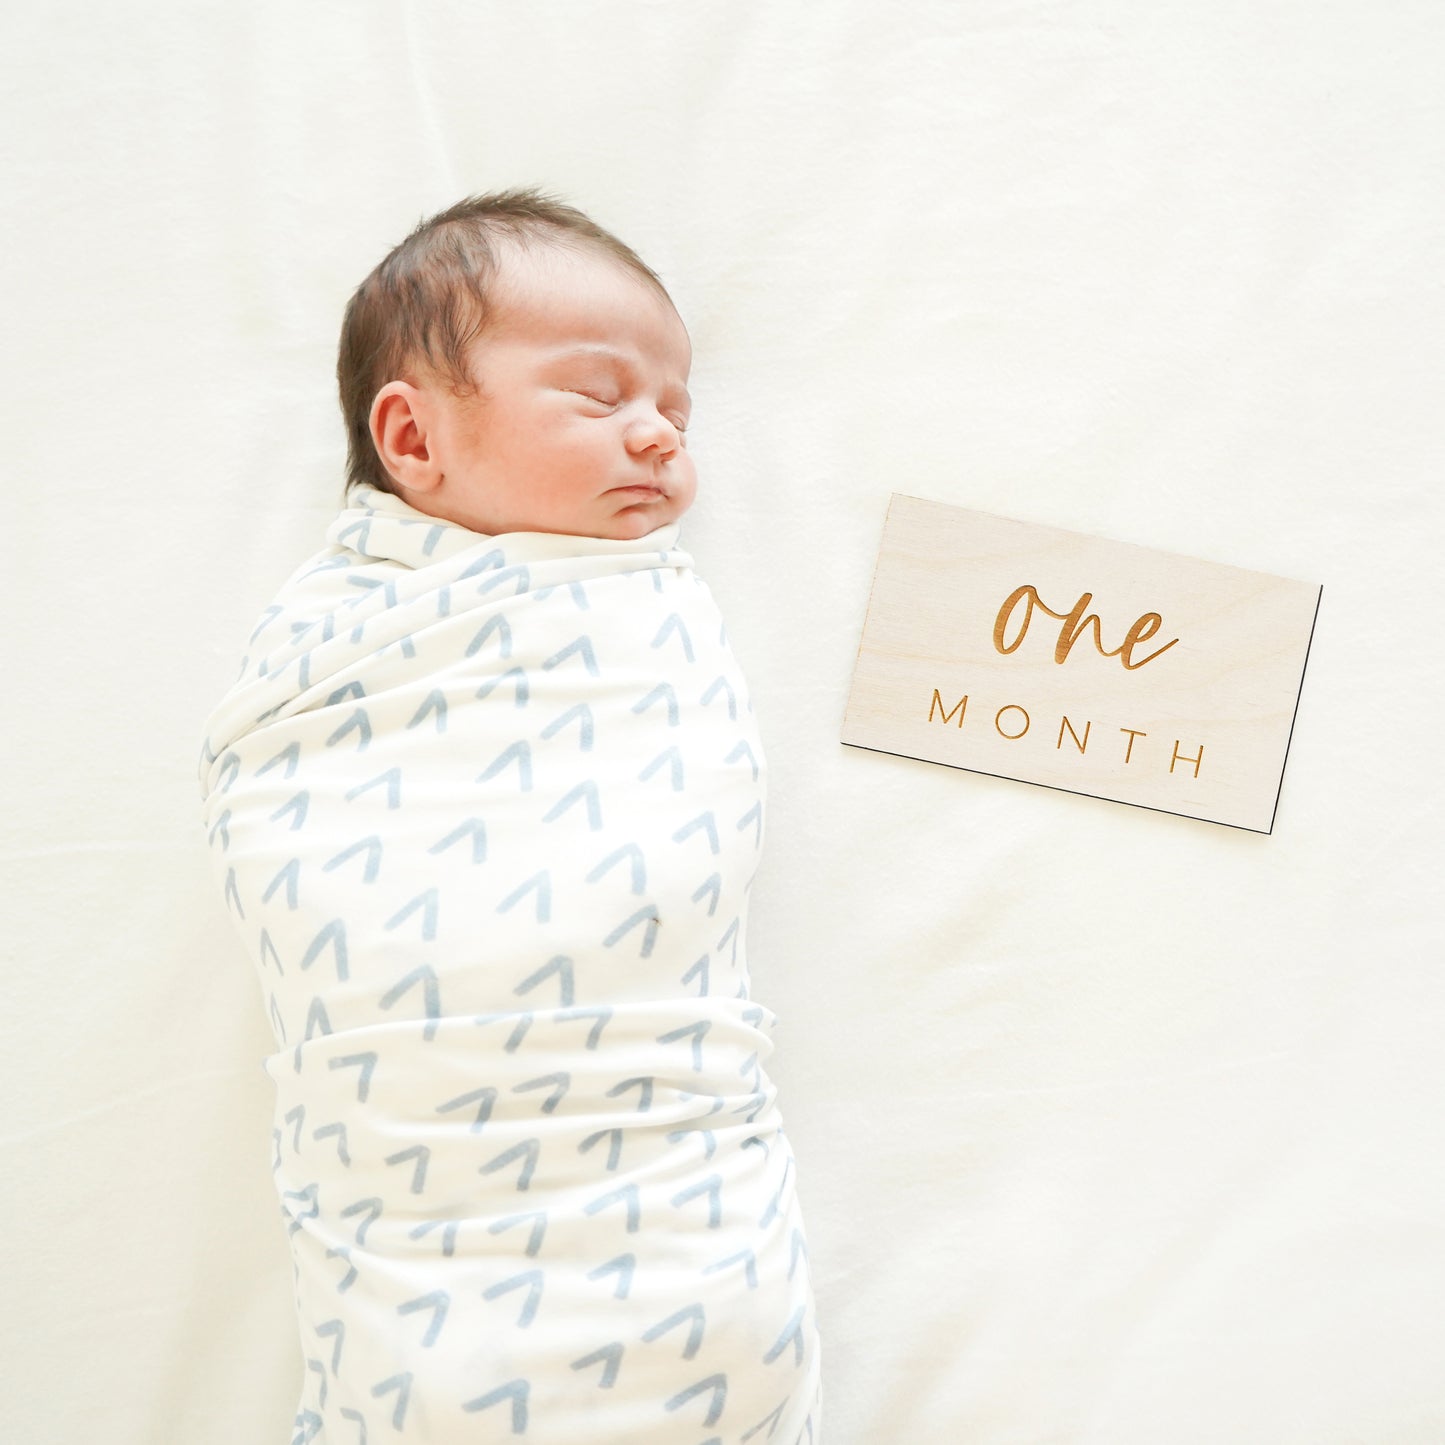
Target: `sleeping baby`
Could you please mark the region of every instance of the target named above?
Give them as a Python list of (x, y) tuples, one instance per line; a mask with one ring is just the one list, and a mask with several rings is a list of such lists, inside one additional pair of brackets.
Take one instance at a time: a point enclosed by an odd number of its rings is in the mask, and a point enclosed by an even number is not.
[(338, 372), (349, 442), (349, 506), (257, 623), (236, 682), (210, 718), (202, 769), (207, 830), (227, 906), (255, 961), (279, 1050), (266, 1061), (277, 1092), (272, 1164), (293, 1256), (304, 1378), (292, 1445), (365, 1445), (400, 1437), (420, 1445), (730, 1445), (816, 1441), (819, 1349), (791, 1156), (766, 1070), (773, 1016), (749, 998), (746, 900), (763, 836), (763, 757), (746, 689), (710, 595), (675, 538), (697, 484), (687, 447), (689, 338), (660, 280), (631, 250), (576, 211), (528, 191), (467, 200), (422, 225), (360, 285), (345, 314)]

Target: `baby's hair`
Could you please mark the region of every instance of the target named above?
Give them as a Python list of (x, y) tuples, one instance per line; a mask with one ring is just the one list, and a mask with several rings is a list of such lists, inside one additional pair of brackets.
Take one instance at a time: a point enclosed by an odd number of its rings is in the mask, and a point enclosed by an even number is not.
[(466, 353), (490, 320), (490, 292), (498, 271), (499, 247), (544, 244), (566, 249), (591, 249), (612, 257), (671, 301), (660, 279), (631, 248), (572, 207), (529, 187), (471, 196), (424, 221), (379, 264), (352, 294), (343, 318), (337, 362), (337, 379), (348, 444), (347, 489), (364, 483), (389, 492), (394, 486), (376, 451), (370, 431), (370, 410), (378, 390), (417, 365), (427, 366), (463, 394), (472, 389)]

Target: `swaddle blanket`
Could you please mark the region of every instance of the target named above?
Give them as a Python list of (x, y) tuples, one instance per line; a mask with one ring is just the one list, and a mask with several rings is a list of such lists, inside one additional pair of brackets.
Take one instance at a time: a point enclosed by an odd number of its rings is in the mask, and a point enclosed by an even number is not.
[(211, 718), (203, 761), (206, 823), (227, 906), (255, 959), (279, 1049), (266, 1063), (277, 1092), (273, 1166), (293, 1255), (305, 1378), (293, 1440), (338, 1445), (389, 1440), (546, 1445), (693, 1445), (813, 1439), (818, 1352), (792, 1162), (766, 1072), (773, 1016), (749, 998), (745, 900), (763, 834), (763, 759), (746, 692), (714, 605), (670, 527), (634, 543), (526, 533), (487, 538), (417, 513), (395, 497), (364, 488), (259, 622), (238, 680)]

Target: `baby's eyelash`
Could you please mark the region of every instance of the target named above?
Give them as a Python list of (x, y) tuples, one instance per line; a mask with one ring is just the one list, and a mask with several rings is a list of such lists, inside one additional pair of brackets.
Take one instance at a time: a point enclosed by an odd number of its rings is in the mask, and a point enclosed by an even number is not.
[[(622, 404), (622, 398), (613, 398), (579, 388), (565, 388), (569, 393), (578, 395), (603, 407), (614, 408)], [(684, 419), (669, 415), (668, 419), (680, 435), (686, 435), (691, 418)]]

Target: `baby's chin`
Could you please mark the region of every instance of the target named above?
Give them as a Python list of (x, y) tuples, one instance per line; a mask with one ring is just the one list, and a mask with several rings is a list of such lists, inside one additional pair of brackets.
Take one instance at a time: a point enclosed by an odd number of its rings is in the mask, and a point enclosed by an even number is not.
[(639, 506), (626, 509), (614, 515), (607, 523), (604, 530), (595, 534), (610, 540), (630, 541), (642, 538), (679, 520), (685, 509), (672, 507)]

